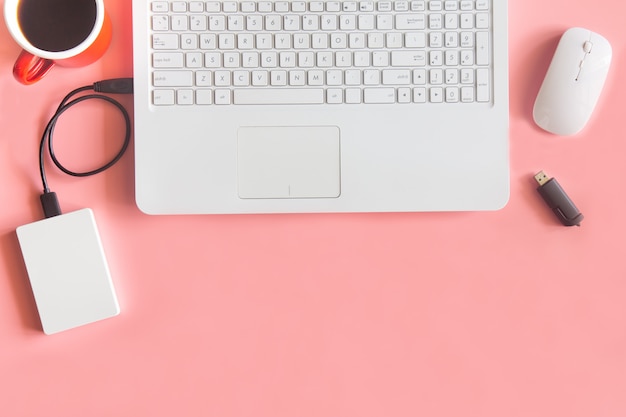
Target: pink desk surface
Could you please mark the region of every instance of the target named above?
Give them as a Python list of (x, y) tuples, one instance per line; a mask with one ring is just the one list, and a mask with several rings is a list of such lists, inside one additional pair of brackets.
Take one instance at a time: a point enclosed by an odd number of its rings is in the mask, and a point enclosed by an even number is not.
[[(564, 0), (510, 0), (510, 89), (511, 199), (503, 211), (483, 213), (333, 214), (153, 217), (142, 214), (133, 203), (133, 150), (109, 172), (85, 179), (70, 178), (49, 168), (50, 185), (59, 195), (65, 212), (91, 206), (96, 216), (123, 312), (118, 317), (52, 336), (43, 335), (15, 234), (15, 227), (40, 219), (37, 149), (41, 131), (60, 99), (70, 90), (100, 79), (132, 75), (130, 0), (107, 0), (115, 31), (112, 47), (101, 61), (84, 69), (56, 69), (38, 85), (23, 87), (12, 80), (11, 67), (18, 50), (2, 23), (0, 29), (0, 414), (4, 416), (65, 416), (374, 417), (392, 416), (535, 417), (622, 417), (626, 415), (626, 24), (624, 2), (611, 0), (593, 3)], [(573, 138), (554, 137), (534, 127), (531, 116), (532, 104), (561, 32), (572, 26), (584, 26), (607, 36), (614, 48), (614, 62), (596, 114), (584, 132)], [(115, 111), (87, 104), (68, 113), (57, 129), (58, 154), (68, 165), (86, 169), (114, 153), (123, 127)], [(581, 228), (561, 227), (537, 195), (532, 177), (540, 168), (557, 177), (586, 217)], [(122, 101), (131, 109), (130, 96)]]

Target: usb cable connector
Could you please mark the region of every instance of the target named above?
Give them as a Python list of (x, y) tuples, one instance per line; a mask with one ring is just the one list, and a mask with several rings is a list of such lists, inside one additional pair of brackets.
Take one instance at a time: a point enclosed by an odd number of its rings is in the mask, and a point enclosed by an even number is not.
[(57, 196), (55, 192), (45, 191), (40, 196), (40, 200), (45, 217), (46, 218), (57, 216), (62, 214)]
[(110, 79), (99, 81), (94, 83), (93, 86), (94, 91), (98, 93), (119, 94), (133, 94), (133, 78), (117, 78), (115, 79)]
[(564, 226), (579, 226), (584, 217), (565, 192), (555, 178), (551, 178), (542, 171), (533, 176), (538, 184), (537, 191), (559, 219)]

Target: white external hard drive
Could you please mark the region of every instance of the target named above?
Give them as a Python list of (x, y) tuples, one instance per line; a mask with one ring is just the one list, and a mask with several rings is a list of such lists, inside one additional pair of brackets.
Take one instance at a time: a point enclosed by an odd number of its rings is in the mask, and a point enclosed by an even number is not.
[(44, 333), (51, 334), (118, 315), (120, 310), (92, 210), (83, 209), (77, 211), (52, 217), (33, 223), (18, 227), (16, 231), (39, 313)]

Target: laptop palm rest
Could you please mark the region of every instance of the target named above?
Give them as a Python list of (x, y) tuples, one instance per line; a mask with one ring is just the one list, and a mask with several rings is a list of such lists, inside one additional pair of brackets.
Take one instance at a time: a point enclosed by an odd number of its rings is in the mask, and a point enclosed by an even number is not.
[(340, 129), (335, 126), (317, 126), (313, 127), (239, 127), (238, 132), (238, 196), (243, 199), (286, 198), (337, 198), (340, 194)]

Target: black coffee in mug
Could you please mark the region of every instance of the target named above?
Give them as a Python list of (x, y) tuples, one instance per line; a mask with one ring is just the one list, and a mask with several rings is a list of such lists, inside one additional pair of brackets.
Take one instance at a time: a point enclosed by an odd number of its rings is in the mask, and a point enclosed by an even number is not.
[(97, 12), (95, 0), (21, 0), (18, 7), (18, 19), (20, 28), (25, 38), (35, 47), (41, 50), (56, 52), (68, 50), (77, 46), (89, 36), (95, 24)]

